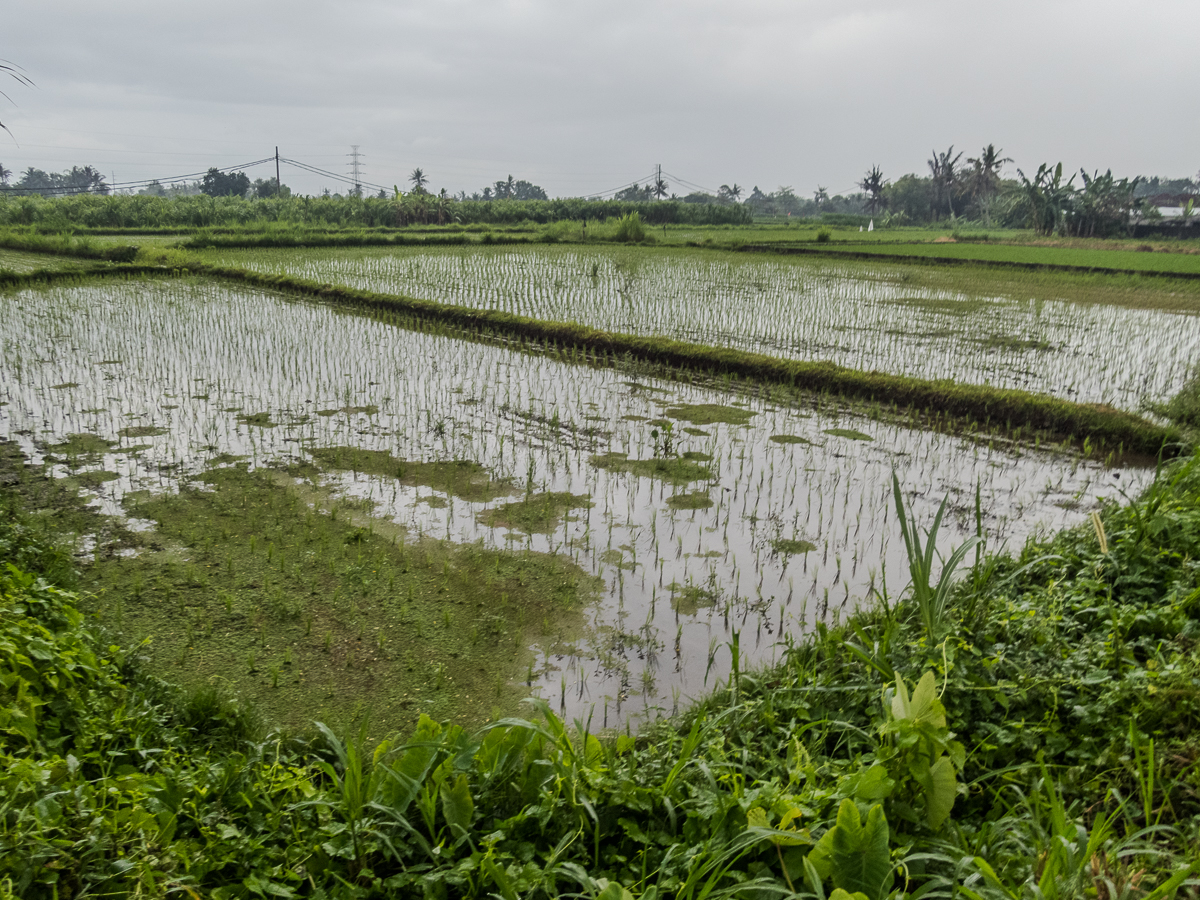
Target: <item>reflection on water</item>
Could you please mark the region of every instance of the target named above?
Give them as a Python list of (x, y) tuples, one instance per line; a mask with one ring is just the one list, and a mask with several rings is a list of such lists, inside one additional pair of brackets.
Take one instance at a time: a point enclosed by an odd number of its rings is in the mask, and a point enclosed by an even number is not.
[[(566, 554), (603, 579), (607, 590), (590, 613), (591, 629), (540, 649), (530, 685), (568, 715), (594, 714), (609, 726), (647, 710), (672, 710), (728, 675), (731, 637), (738, 630), (745, 665), (771, 660), (785, 635), (802, 633), (817, 619), (835, 617), (875, 587), (897, 595), (905, 581), (904, 550), (889, 503), (893, 469), (921, 521), (927, 522), (946, 493), (952, 510), (943, 548), (973, 531), (976, 488), (980, 493), (989, 547), (1016, 546), (1032, 533), (1080, 522), (1102, 497), (1139, 489), (1149, 474), (1026, 450), (1017, 451), (789, 402), (783, 392), (742, 395), (409, 331), (268, 293), (178, 281), (22, 291), (0, 301), (0, 329), (5, 341), (0, 368), (0, 436), (17, 440), (34, 459), (53, 458), (57, 474), (91, 472), (96, 504), (115, 514), (130, 490), (171, 491), (205, 466), (240, 456), (259, 467), (316, 460), (311, 449), (352, 446), (414, 461), (477, 460), (509, 483), (512, 492), (469, 499), (385, 475), (324, 468), (317, 481), (346, 495), (373, 501), (376, 514), (419, 533), (455, 541)], [(523, 530), (518, 515), (483, 512), (549, 492), (590, 496), (591, 502)]]
[(1191, 314), (1060, 300), (1054, 288), (1007, 278), (981, 284), (978, 272), (956, 280), (942, 272), (935, 277), (898, 265), (722, 255), (656, 248), (541, 247), (495, 249), (331, 249), (222, 251), (212, 256), (221, 263), (304, 278), (559, 321), (572, 321), (611, 331), (670, 337), (806, 360), (827, 360), (852, 368), (1021, 389), (1140, 411), (1146, 401), (1160, 402), (1178, 392), (1200, 349), (1200, 318)]

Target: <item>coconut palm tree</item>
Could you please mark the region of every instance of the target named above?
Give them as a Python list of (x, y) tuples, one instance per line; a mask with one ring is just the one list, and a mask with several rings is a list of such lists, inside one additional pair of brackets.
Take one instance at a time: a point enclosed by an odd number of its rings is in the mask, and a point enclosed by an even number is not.
[(414, 169), (409, 178), (410, 183), (412, 183), (414, 193), (424, 192), (425, 186), (428, 181), (427, 177), (421, 168), (418, 167)]
[(886, 207), (887, 203), (883, 193), (887, 183), (883, 178), (880, 168), (876, 165), (867, 173), (862, 181), (858, 182), (858, 186), (870, 195), (865, 208), (873, 215)]
[(655, 181), (653, 188), (653, 194), (658, 199), (663, 199), (668, 196), (669, 191), (667, 182), (660, 178)]
[(980, 157), (967, 160), (973, 167), (967, 179), (971, 195), (976, 201), (983, 215), (985, 225), (990, 225), (990, 212), (993, 199), (998, 192), (1000, 181), (999, 173), (1005, 163), (1013, 162), (1010, 158), (1001, 157), (1002, 150), (997, 150), (992, 143), (982, 149)]
[(0, 164), (0, 186), (7, 186), (12, 173), (12, 172)]
[(932, 178), (934, 190), (934, 202), (935, 208), (939, 207), (944, 199), (951, 218), (955, 217), (952, 203), (954, 190), (957, 185), (959, 178), (957, 167), (959, 161), (963, 154), (953, 155), (953, 145), (944, 153), (938, 154), (936, 150), (931, 151), (933, 156), (928, 162)]
[(437, 214), (437, 221), (439, 225), (445, 224), (449, 215), (452, 199), (445, 188), (439, 191), (435, 205), (435, 210)]
[[(24, 74), (20, 67), (6, 60), (0, 60), (0, 74), (7, 74), (19, 83), (28, 86), (33, 86), (33, 82)], [(10, 130), (0, 121), (0, 128), (6, 131)], [(8, 99), (6, 94), (0, 91), (0, 95)]]

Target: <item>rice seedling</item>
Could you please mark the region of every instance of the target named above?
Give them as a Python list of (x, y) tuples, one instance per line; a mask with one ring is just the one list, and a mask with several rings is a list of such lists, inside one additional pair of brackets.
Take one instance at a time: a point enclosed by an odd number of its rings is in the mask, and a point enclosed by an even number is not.
[[(602, 655), (607, 630), (635, 621), (639, 650), (623, 649), (613, 669), (571, 677), (564, 698), (572, 715), (635, 686), (620, 702), (621, 718), (672, 704), (672, 689), (690, 695), (731, 668), (711, 647), (738, 630), (747, 667), (774, 659), (784, 627), (807, 630), (851, 596), (866, 596), (874, 582), (865, 564), (903, 572), (907, 559), (895, 510), (888, 511), (892, 469), (913, 501), (912, 521), (928, 522), (938, 511), (929, 495), (951, 495), (938, 528), (953, 542), (983, 531), (991, 546), (1019, 542), (1034, 529), (1080, 521), (1119, 484), (1136, 488), (1146, 473), (995, 442), (991, 445), (843, 410), (834, 398), (797, 394), (785, 388), (741, 394), (737, 380), (667, 381), (626, 362), (600, 367), (454, 339), (275, 295), (197, 280), (27, 290), (0, 309), (0, 330), (11, 338), (0, 367), (0, 432), (38, 459), (74, 434), (95, 436), (92, 466), (119, 473), (98, 488), (106, 510), (136, 516), (138, 496), (216, 489), (221, 474), (263, 469), (307, 505), (300, 516), (275, 503), (266, 527), (233, 552), (233, 528), (209, 535), (229, 579), (249, 579), (265, 560), (274, 579), (315, 572), (338, 583), (322, 598), (330, 610), (345, 611), (381, 592), (395, 598), (400, 617), (417, 616), (424, 600), (415, 578), (436, 575), (435, 589), (455, 590), (459, 578), (437, 544), (497, 551), (482, 564), (503, 608), (522, 586), (505, 559), (566, 553), (603, 585), (584, 629), (572, 627), (568, 653), (552, 641), (534, 645), (527, 665), (516, 631), (558, 632), (553, 615), (515, 613), (500, 658), (511, 655), (511, 678), (551, 697), (558, 686), (551, 657), (562, 656), (577, 674)], [(272, 589), (258, 588), (305, 644), (338, 661), (359, 632), (382, 654), (383, 646), (365, 636), (377, 623), (355, 621), (347, 633), (333, 630), (325, 612)], [(410, 641), (449, 632), (480, 652), (499, 639), (491, 630), (440, 605), (434, 617), (407, 624)], [(700, 585), (718, 599), (682, 608), (655, 600), (670, 584)], [(119, 442), (132, 417), (163, 430), (139, 438), (147, 448), (125, 457)], [(230, 586), (219, 605), (232, 629), (243, 606)], [(649, 662), (657, 645), (672, 647), (673, 672), (658, 672)], [(274, 428), (245, 427), (242, 410), (269, 410)], [(394, 569), (376, 573), (376, 540), (393, 548)], [(74, 381), (77, 404), (64, 407), (53, 386)], [(654, 671), (654, 690), (638, 690), (645, 671)], [(203, 401), (190, 392), (199, 377), (207, 387)], [(58, 473), (76, 471), (66, 454)], [(660, 265), (649, 259), (639, 278)], [(97, 368), (97, 359), (125, 361)]]
[[(656, 335), (807, 360), (825, 360), (860, 369), (1029, 390), (1136, 411), (1174, 395), (1183, 384), (1200, 340), (1194, 313), (1200, 306), (1200, 283), (1162, 285), (1086, 276), (915, 269), (874, 262), (794, 260), (655, 249), (599, 250), (539, 247), (482, 252), (474, 250), (386, 250), (222, 251), (214, 258), (220, 263), (329, 283), (638, 334)], [(1154, 354), (1129, 354), (1128, 346), (1155, 346)], [(617, 264), (588, 267), (597, 257)]]

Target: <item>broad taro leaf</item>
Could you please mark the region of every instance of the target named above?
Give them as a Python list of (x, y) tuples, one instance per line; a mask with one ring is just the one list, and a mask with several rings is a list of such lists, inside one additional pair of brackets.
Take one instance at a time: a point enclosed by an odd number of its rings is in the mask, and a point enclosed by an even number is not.
[(916, 724), (927, 722), (937, 728), (946, 728), (944, 709), (936, 694), (936, 682), (933, 670), (927, 670), (920, 680), (911, 697), (909, 715)]
[(942, 755), (931, 767), (929, 780), (926, 786), (926, 821), (931, 829), (937, 830), (949, 816), (955, 801), (957, 787), (954, 766), (950, 758)]
[(881, 900), (884, 894), (884, 886), (890, 879), (892, 871), (889, 850), (889, 829), (881, 806), (877, 804), (870, 808), (865, 824), (862, 822), (856, 803), (846, 798), (839, 808), (836, 827), (832, 830), (830, 869), (834, 885), (851, 893), (862, 892), (871, 900)]
[(473, 820), (474, 806), (466, 774), (460, 774), (452, 786), (448, 783), (441, 784), (441, 798), (444, 817), (453, 835), (457, 838), (468, 832)]
[(881, 800), (890, 796), (895, 786), (895, 781), (889, 776), (887, 768), (877, 763), (860, 775), (854, 790), (854, 797), (866, 801)]

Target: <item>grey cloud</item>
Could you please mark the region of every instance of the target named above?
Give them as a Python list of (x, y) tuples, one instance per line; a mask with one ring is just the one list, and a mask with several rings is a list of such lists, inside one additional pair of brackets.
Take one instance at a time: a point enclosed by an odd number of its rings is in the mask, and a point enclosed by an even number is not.
[[(1200, 24), (1194, 0), (1163, 0), (1131, 8), (1114, 0), (961, 4), (939, 0), (743, 2), (483, 2), (314, 2), (22, 3), (8, 15), (6, 33), (23, 35), (19, 46), (0, 47), (0, 56), (19, 59), (40, 87), (16, 92), (6, 116), (24, 146), (0, 152), (8, 168), (91, 162), (125, 177), (169, 173), (193, 147), (196, 162), (177, 171), (256, 158), (279, 143), (289, 155), (341, 171), (351, 142), (363, 145), (369, 178), (389, 185), (420, 164), (440, 187), (471, 190), (510, 172), (542, 183), (554, 194), (606, 189), (647, 173), (656, 161), (697, 183), (789, 184), (806, 193), (818, 183), (846, 190), (874, 163), (890, 177), (922, 169), (932, 146), (971, 150), (993, 141), (1027, 168), (1048, 160), (1124, 173), (1191, 174), (1200, 166), (1195, 150), (1197, 111), (1191, 64), (1175, 38)], [(290, 178), (302, 190), (317, 190), (316, 179)], [(47, 22), (71, 22), (71, 29), (46, 28)], [(100, 146), (103, 155), (69, 150)]]

